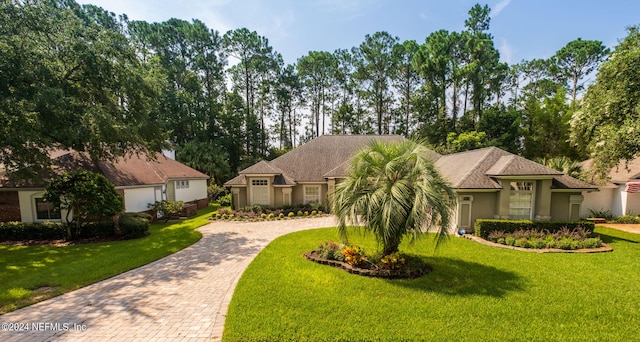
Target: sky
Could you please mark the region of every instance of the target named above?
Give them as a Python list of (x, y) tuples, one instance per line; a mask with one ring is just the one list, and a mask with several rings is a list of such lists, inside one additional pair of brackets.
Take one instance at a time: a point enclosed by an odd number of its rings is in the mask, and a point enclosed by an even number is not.
[(91, 3), (117, 14), (126, 14), (130, 20), (144, 20), (150, 22), (161, 22), (173, 18), (186, 20), (199, 19), (209, 27), (223, 34), (227, 31), (245, 27), (267, 38), (275, 51), (281, 53), (286, 63), (293, 63), (310, 51), (326, 51), (333, 52), (337, 49), (351, 49), (364, 41), (365, 35), (385, 30), (402, 41), (413, 40), (422, 43), (429, 34), (437, 30), (462, 31), (470, 9), (475, 3), (486, 4), (491, 8), (491, 20), (489, 33), (493, 34), (495, 47), (500, 51), (501, 60), (511, 64), (536, 58), (548, 58), (569, 42), (578, 38), (601, 41), (611, 49), (626, 36), (626, 27), (640, 24), (640, 0), (488, 0), (481, 2), (470, 0), (181, 0), (79, 0), (81, 4)]

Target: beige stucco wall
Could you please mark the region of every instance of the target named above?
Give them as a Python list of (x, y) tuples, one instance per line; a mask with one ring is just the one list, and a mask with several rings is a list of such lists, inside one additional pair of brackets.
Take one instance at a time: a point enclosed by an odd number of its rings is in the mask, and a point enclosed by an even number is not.
[(579, 194), (581, 193), (573, 193), (558, 192), (552, 193), (551, 200), (551, 211), (552, 221), (570, 221), (569, 212), (569, 207), (570, 205), (569, 200), (569, 196)]
[[(28, 191), (19, 191), (18, 194), (20, 206), (21, 222), (38, 222), (36, 214), (35, 203), (35, 198), (40, 198), (44, 196), (44, 191), (40, 190), (36, 190), (32, 191), (26, 190)], [(67, 212), (63, 210), (61, 213), (62, 220), (65, 220)], [(72, 215), (69, 215), (69, 219), (72, 220)]]
[[(471, 210), (471, 225), (469, 229), (473, 230), (473, 224), (476, 219), (484, 218), (487, 219), (493, 219), (496, 214), (496, 203), (498, 203), (498, 196), (499, 192), (458, 192), (458, 198), (462, 198), (462, 196), (472, 196), (473, 198)], [(456, 217), (458, 217), (458, 213), (456, 213)]]

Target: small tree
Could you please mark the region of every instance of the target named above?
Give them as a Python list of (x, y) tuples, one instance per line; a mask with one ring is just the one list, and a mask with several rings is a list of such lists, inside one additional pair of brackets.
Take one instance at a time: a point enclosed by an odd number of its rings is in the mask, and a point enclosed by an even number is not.
[(181, 213), (185, 206), (183, 201), (173, 201), (163, 200), (161, 201), (157, 201), (153, 204), (149, 203), (148, 208), (153, 210), (156, 214), (160, 212), (167, 223), (171, 217), (176, 216)]
[[(90, 215), (99, 216), (113, 216), (119, 213), (123, 210), (124, 206), (122, 198), (115, 190), (114, 185), (102, 175), (88, 171), (82, 170), (67, 173), (52, 179), (47, 186), (45, 192), (44, 199), (52, 204), (55, 211), (67, 210), (65, 219), (67, 223), (67, 238), (71, 239), (77, 237), (80, 233), (82, 224)], [(75, 232), (70, 228), (74, 222)]]

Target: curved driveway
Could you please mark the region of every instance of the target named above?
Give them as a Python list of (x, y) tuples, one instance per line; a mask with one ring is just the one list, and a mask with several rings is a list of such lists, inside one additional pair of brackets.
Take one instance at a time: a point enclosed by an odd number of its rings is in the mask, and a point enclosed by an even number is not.
[[(198, 229), (203, 233), (202, 239), (193, 245), (172, 255), (141, 267), (72, 292), (0, 316), (1, 324), (0, 341), (49, 341), (53, 340), (72, 341), (170, 341), (179, 340), (208, 341), (221, 339), (227, 310), (234, 289), (240, 276), (251, 261), (267, 244), (277, 237), (291, 232), (314, 228), (335, 226), (334, 216), (315, 218), (245, 223), (235, 222), (214, 222)], [(7, 331), (4, 323), (8, 323), (29, 331), (15, 332)]]

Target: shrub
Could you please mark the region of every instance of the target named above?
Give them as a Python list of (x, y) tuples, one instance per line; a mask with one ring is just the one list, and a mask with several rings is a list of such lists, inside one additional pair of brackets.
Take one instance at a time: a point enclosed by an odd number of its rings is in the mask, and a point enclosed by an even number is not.
[(209, 203), (209, 207), (214, 211), (218, 210), (221, 206), (219, 203)]
[(308, 211), (304, 211), (304, 216), (308, 216), (309, 214), (309, 212)]
[(519, 230), (511, 233), (507, 233), (503, 231), (492, 231), (487, 238), (491, 241), (507, 245), (525, 248), (535, 248), (539, 249), (546, 248), (574, 249), (585, 248), (593, 248), (600, 247), (602, 243), (599, 237), (592, 237), (592, 233), (583, 229), (582, 227), (577, 227), (571, 230), (567, 226), (553, 232), (547, 230), (541, 231), (533, 230)]
[(179, 215), (185, 207), (183, 201), (173, 201), (164, 200), (158, 201), (152, 204), (148, 204), (148, 208), (152, 209), (155, 212), (160, 214), (162, 218), (164, 218), (166, 222), (172, 217)]
[(345, 261), (350, 265), (355, 266), (359, 266), (365, 259), (365, 251), (360, 247), (356, 245), (350, 245), (343, 248), (341, 252), (344, 257)]
[(623, 215), (615, 218), (614, 221), (615, 223), (624, 224), (640, 224), (640, 218), (639, 216), (631, 215)]
[(28, 223), (26, 222), (2, 222), (0, 225), (0, 241), (40, 240), (52, 240), (65, 239), (67, 236), (67, 224), (60, 222)]
[(311, 211), (311, 214), (312, 216), (317, 215), (317, 211), (316, 210), (312, 210), (314, 211)]
[(130, 239), (143, 237), (149, 234), (148, 232), (151, 219), (150, 215), (142, 213), (125, 213), (120, 216), (118, 222), (120, 230), (124, 237)]
[(298, 211), (297, 214), (297, 216), (303, 216), (303, 212), (302, 211)]
[(232, 204), (232, 195), (233, 194), (229, 193), (228, 194), (218, 197), (217, 202), (220, 206), (225, 206), (223, 207), (231, 206)]
[(333, 241), (323, 241), (318, 247), (315, 251), (319, 254), (319, 256), (325, 259), (332, 260), (344, 261), (345, 259), (342, 253), (344, 246)]
[(295, 216), (294, 212), (289, 212), (287, 216), (290, 217), (290, 218)]
[(609, 220), (612, 218), (612, 214), (610, 210), (603, 209), (597, 210), (591, 209), (590, 207), (589, 212), (589, 217), (596, 218), (606, 218), (604, 219)]
[[(97, 237), (107, 237), (114, 236), (115, 229), (113, 221), (100, 221), (98, 222), (87, 222), (82, 226), (81, 231), (80, 237), (86, 238)], [(148, 215), (149, 219), (152, 216)]]
[(267, 218), (267, 214), (263, 213), (262, 212), (261, 217), (262, 219), (266, 219)]
[(282, 213), (279, 213), (278, 217), (280, 218), (284, 218), (285, 217), (284, 213), (280, 212)]
[(398, 252), (395, 252), (381, 258), (380, 261), (382, 265), (382, 268), (386, 269), (395, 270), (404, 268), (406, 261), (404, 257)]
[(588, 232), (593, 232), (595, 225), (593, 222), (584, 221), (576, 222), (560, 222), (542, 221), (520, 220), (504, 220), (482, 219), (476, 219), (474, 226), (474, 235), (487, 239), (489, 235), (492, 231), (503, 231), (507, 233), (515, 232), (520, 230), (524, 231), (531, 230), (542, 231), (547, 230), (552, 233), (566, 227), (571, 230), (575, 228), (580, 227)]
[(274, 219), (275, 217), (274, 213), (269, 213), (267, 216), (268, 219)]

